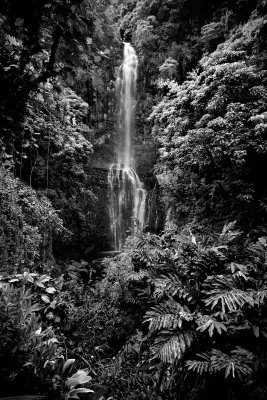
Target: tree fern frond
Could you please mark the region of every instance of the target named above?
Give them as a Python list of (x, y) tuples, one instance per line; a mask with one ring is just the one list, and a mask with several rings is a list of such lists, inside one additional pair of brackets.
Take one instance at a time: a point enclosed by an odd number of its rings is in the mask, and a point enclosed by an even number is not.
[(231, 272), (232, 275), (232, 279), (236, 282), (240, 282), (242, 280), (246, 281), (249, 279), (248, 276), (248, 267), (249, 266), (234, 262), (232, 262), (228, 265), (227, 269)]
[(209, 352), (198, 354), (196, 355), (202, 360), (190, 360), (185, 363), (188, 369), (201, 374), (205, 372), (212, 373), (221, 372), (221, 371), (225, 373), (225, 378), (232, 376), (233, 378), (245, 376), (250, 375), (252, 371), (253, 354), (246, 350), (238, 347), (231, 352), (231, 356), (217, 349), (213, 349)]
[(183, 356), (185, 352), (191, 345), (193, 338), (191, 332), (181, 332), (171, 337), (167, 331), (166, 335), (163, 334), (155, 340), (155, 345), (153, 349), (155, 353), (163, 362), (172, 364), (175, 360), (179, 360)]
[(186, 362), (186, 367), (190, 370), (197, 373), (197, 374), (201, 375), (204, 373), (210, 373), (211, 371), (211, 365), (210, 361), (194, 360), (190, 360)]
[(214, 333), (214, 331), (217, 331), (217, 333), (222, 334), (223, 331), (227, 332), (227, 328), (224, 323), (220, 322), (213, 317), (215, 316), (199, 315), (197, 321), (198, 326), (197, 329), (198, 330), (201, 332), (206, 332), (204, 331), (208, 330), (209, 336), (212, 337)]
[(227, 250), (228, 248), (228, 246), (224, 245), (220, 245), (222, 246), (213, 246), (209, 248), (209, 252), (214, 254), (216, 256), (221, 260), (225, 260), (226, 258), (226, 254), (223, 253), (223, 250)]
[(154, 297), (158, 299), (160, 299), (166, 295), (170, 297), (172, 297), (177, 296), (178, 298), (186, 300), (187, 302), (191, 302), (193, 301), (192, 297), (188, 291), (186, 289), (178, 277), (174, 275), (168, 274), (170, 275), (160, 277), (160, 278), (153, 280), (153, 282), (155, 286)]
[(134, 305), (140, 304), (140, 302), (138, 298), (133, 295), (129, 292), (125, 292), (124, 295), (124, 301), (127, 303), (132, 304), (136, 304)]
[(128, 280), (131, 281), (141, 281), (143, 278), (148, 277), (149, 277), (149, 272), (144, 270), (141, 270), (137, 272), (135, 271), (131, 271), (131, 272), (127, 277)]
[(144, 322), (149, 322), (149, 330), (153, 332), (162, 329), (172, 329), (181, 328), (183, 321), (189, 321), (193, 318), (189, 311), (189, 309), (185, 306), (181, 306), (180, 304), (173, 301), (167, 301), (150, 309), (145, 315)]
[(222, 232), (219, 237), (219, 240), (220, 244), (228, 244), (240, 236), (241, 232), (235, 228), (236, 220), (225, 225), (224, 226)]
[(253, 256), (258, 258), (258, 261), (266, 261), (267, 243), (266, 238), (264, 237), (262, 237), (258, 239), (257, 243), (254, 244), (249, 247), (250, 252), (254, 255)]
[(202, 251), (202, 253), (198, 255), (198, 257), (196, 261), (195, 259), (195, 264), (196, 264), (199, 270), (199, 273), (206, 275), (211, 268), (214, 264), (214, 254), (210, 251)]
[(245, 358), (244, 355), (234, 351), (231, 356), (228, 355), (219, 350), (214, 349), (212, 352), (211, 362), (211, 366), (214, 371), (218, 370), (219, 371), (225, 371), (225, 378), (229, 377), (230, 375), (234, 378), (237, 376), (241, 378), (243, 376), (250, 375), (252, 372), (251, 364), (250, 360)]
[(6, 38), (8, 41), (12, 46), (16, 46), (16, 47), (21, 45), (22, 44), (21, 40), (20, 40), (15, 37), (8, 34), (7, 33)]
[(241, 271), (236, 271), (233, 275), (233, 279), (237, 281), (243, 279), (244, 281), (248, 281), (249, 279), (246, 274)]
[(228, 270), (229, 268), (232, 274), (233, 274), (239, 271), (243, 273), (245, 275), (247, 275), (248, 271), (248, 266), (246, 265), (235, 262), (231, 262), (229, 266), (228, 265)]
[(218, 275), (214, 277), (207, 278), (205, 285), (213, 288), (204, 292), (208, 297), (204, 301), (206, 306), (211, 306), (211, 310), (218, 305), (221, 309), (223, 313), (228, 312), (232, 312), (242, 308), (245, 304), (254, 305), (254, 300), (251, 291), (245, 291), (240, 289), (236, 287), (236, 284), (231, 275)]
[(221, 235), (224, 235), (233, 230), (234, 230), (236, 223), (236, 221), (232, 221), (230, 222), (225, 224), (223, 227)]
[(208, 276), (205, 281), (204, 284), (209, 288), (211, 287), (221, 289), (231, 289), (235, 287), (235, 283), (232, 278), (232, 275), (228, 274), (229, 275), (216, 275)]
[(244, 357), (244, 358), (247, 362), (249, 359), (252, 364), (254, 357), (254, 354), (246, 349), (239, 346), (238, 346), (233, 350), (231, 351), (231, 355), (232, 354), (236, 355), (240, 357)]
[(211, 306), (211, 310), (218, 305), (221, 309), (223, 313), (228, 312), (232, 312), (237, 310), (241, 308), (246, 304), (253, 306), (254, 305), (254, 301), (251, 295), (252, 294), (236, 288), (229, 290), (225, 290), (215, 289), (207, 293), (207, 294), (211, 295), (204, 301), (206, 306)]
[(254, 296), (255, 302), (256, 304), (260, 304), (264, 303), (264, 302), (267, 298), (267, 284), (266, 284), (260, 288), (256, 291), (254, 292)]

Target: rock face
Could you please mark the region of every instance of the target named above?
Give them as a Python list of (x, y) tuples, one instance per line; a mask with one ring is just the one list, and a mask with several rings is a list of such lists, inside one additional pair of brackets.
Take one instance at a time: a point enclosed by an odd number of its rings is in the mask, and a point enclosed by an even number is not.
[(89, 181), (90, 188), (96, 197), (96, 201), (94, 205), (94, 224), (90, 233), (89, 242), (85, 251), (85, 257), (89, 259), (94, 257), (96, 253), (110, 250), (111, 246), (110, 225), (108, 207), (108, 174), (109, 168), (114, 159), (114, 144), (108, 143), (96, 147), (93, 155), (88, 166), (88, 173), (90, 174)]
[(140, 178), (145, 185), (146, 189), (150, 190), (154, 188), (156, 181), (153, 170), (156, 160), (157, 156), (157, 152), (155, 144), (148, 142), (144, 142), (142, 143), (138, 143), (134, 145), (135, 165), (136, 170)]
[(159, 189), (156, 178), (154, 172), (154, 167), (156, 162), (157, 156), (157, 149), (154, 143), (148, 142), (143, 142), (134, 146), (135, 155), (136, 167), (137, 172), (147, 191), (146, 223), (145, 231), (156, 232), (161, 228), (161, 214), (158, 200), (159, 198)]

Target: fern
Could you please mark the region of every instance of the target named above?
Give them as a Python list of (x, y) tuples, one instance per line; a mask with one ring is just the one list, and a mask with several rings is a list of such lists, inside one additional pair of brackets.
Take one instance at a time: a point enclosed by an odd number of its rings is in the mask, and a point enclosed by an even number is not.
[(241, 378), (252, 374), (253, 354), (243, 348), (237, 347), (235, 350), (231, 351), (231, 356), (219, 350), (214, 349), (208, 352), (196, 355), (202, 360), (190, 360), (185, 363), (188, 369), (201, 374), (205, 372), (211, 373), (224, 372), (226, 379), (230, 376), (234, 378), (238, 377)]
[(225, 290), (223, 291), (218, 289), (208, 292), (210, 295), (210, 297), (204, 301), (207, 306), (211, 305), (211, 310), (218, 305), (220, 305), (222, 312), (225, 313), (226, 311), (231, 312), (236, 311), (241, 308), (246, 304), (253, 306), (254, 305), (254, 301), (251, 295), (239, 289), (234, 288), (230, 290)]
[(181, 328), (183, 321), (191, 321), (193, 318), (191, 314), (186, 306), (181, 306), (180, 304), (173, 301), (167, 301), (163, 303), (154, 307), (147, 312), (144, 319), (144, 322), (149, 322), (149, 329), (151, 332), (156, 331), (162, 329), (172, 329)]
[(266, 260), (267, 247), (267, 243), (266, 238), (262, 237), (258, 239), (257, 243), (251, 245), (249, 249), (253, 257), (253, 261), (255, 262), (255, 261), (260, 263), (266, 267), (267, 263), (266, 264), (267, 258)]
[(234, 379), (237, 374), (240, 378), (244, 375), (251, 375), (252, 371), (250, 359), (247, 357), (250, 353), (244, 349), (242, 356), (240, 351), (236, 350), (232, 351), (230, 356), (218, 350), (213, 350), (213, 354), (211, 360), (211, 365), (214, 370), (223, 371), (225, 372), (225, 379), (231, 375)]
[(245, 265), (235, 262), (231, 262), (229, 266), (228, 265), (228, 269), (230, 269), (231, 273), (234, 274), (238, 272), (242, 272), (242, 274), (246, 277), (248, 273), (248, 267), (249, 266)]
[(191, 345), (193, 338), (192, 333), (187, 331), (183, 332), (180, 332), (175, 335), (170, 336), (170, 332), (163, 332), (155, 341), (152, 350), (154, 352), (154, 356), (159, 357), (163, 362), (172, 364), (176, 360), (181, 359), (185, 352)]
[(213, 317), (215, 316), (199, 315), (197, 321), (198, 326), (197, 329), (198, 330), (201, 332), (206, 332), (204, 331), (208, 330), (209, 336), (212, 337), (214, 333), (214, 330), (218, 332), (217, 333), (221, 334), (224, 330), (226, 333), (227, 329), (227, 328), (224, 323), (220, 322)]
[(135, 296), (133, 295), (129, 292), (125, 292), (123, 296), (125, 302), (129, 304), (139, 305), (140, 303), (139, 299)]
[(266, 238), (262, 237), (261, 236), (255, 244), (251, 245), (249, 249), (251, 256), (251, 270), (252, 274), (250, 276), (250, 280), (253, 284), (254, 289), (252, 293), (256, 304), (259, 305), (264, 303), (267, 297), (267, 243)]
[(188, 370), (190, 370), (197, 373), (197, 374), (201, 375), (204, 373), (212, 373), (213, 371), (211, 365), (211, 353), (210, 353), (206, 352), (208, 353), (197, 354), (198, 357), (202, 359), (200, 360), (190, 360), (186, 361), (185, 365), (187, 366)]
[(10, 45), (17, 47), (21, 46), (22, 43), (21, 40), (19, 40), (15, 37), (8, 34), (7, 36), (6, 34), (6, 39), (7, 39)]
[(219, 240), (220, 244), (225, 245), (227, 245), (232, 242), (241, 235), (241, 232), (235, 228), (236, 220), (225, 225), (224, 226), (222, 232), (219, 237)]
[(240, 289), (236, 288), (232, 277), (222, 275), (218, 275), (215, 277), (213, 277), (206, 280), (206, 284), (210, 285), (214, 288), (205, 292), (208, 298), (204, 300), (206, 306), (211, 306), (211, 310), (218, 305), (221, 309), (223, 313), (236, 311), (241, 308), (246, 304), (253, 306), (254, 302), (251, 292), (246, 292)]
[(141, 270), (137, 272), (135, 271), (133, 271), (127, 275), (127, 279), (130, 281), (142, 281), (144, 277), (149, 277), (149, 272), (145, 270)]
[(179, 277), (170, 274), (165, 277), (166, 276), (161, 276), (160, 278), (153, 280), (153, 284), (155, 285), (154, 296), (156, 299), (160, 299), (164, 297), (165, 295), (169, 297), (173, 297), (175, 296), (188, 302), (192, 302), (193, 300), (192, 296), (190, 294), (186, 289), (179, 278)]
[(223, 251), (227, 252), (225, 251), (229, 248), (228, 247), (227, 245), (222, 245), (218, 246), (212, 246), (209, 250), (210, 253), (215, 255), (219, 259), (223, 261), (226, 259), (226, 255)]
[(264, 285), (257, 289), (259, 290), (256, 291), (252, 293), (254, 293), (254, 297), (255, 303), (259, 305), (260, 304), (264, 303), (267, 298), (267, 283), (264, 284)]

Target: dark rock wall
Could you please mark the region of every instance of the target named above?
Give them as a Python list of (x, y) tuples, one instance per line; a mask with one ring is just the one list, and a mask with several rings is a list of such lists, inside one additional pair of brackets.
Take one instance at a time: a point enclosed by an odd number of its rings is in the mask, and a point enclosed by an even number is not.
[(156, 232), (160, 229), (161, 225), (161, 213), (160, 208), (158, 203), (159, 193), (159, 189), (156, 178), (154, 172), (154, 168), (157, 158), (157, 150), (156, 145), (152, 142), (146, 142), (142, 141), (144, 142), (134, 145), (135, 167), (137, 172), (140, 179), (143, 183), (148, 193), (147, 200), (146, 225), (145, 231), (149, 231)]
[(92, 191), (96, 197), (96, 201), (94, 205), (94, 220), (95, 222), (90, 233), (89, 242), (85, 251), (85, 255), (87, 259), (93, 258), (99, 252), (111, 250), (110, 224), (108, 206), (108, 173), (110, 165), (114, 160), (114, 143), (108, 143), (96, 147), (93, 155), (88, 166), (89, 184)]

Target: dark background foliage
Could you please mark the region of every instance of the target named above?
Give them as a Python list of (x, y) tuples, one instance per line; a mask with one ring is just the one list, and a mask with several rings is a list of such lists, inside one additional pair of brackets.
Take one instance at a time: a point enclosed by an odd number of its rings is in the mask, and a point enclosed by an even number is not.
[[(267, 295), (266, 248), (266, 226), (267, 188), (264, 173), (267, 165), (266, 130), (266, 65), (267, 4), (265, 0), (210, 1), (188, 0), (89, 0), (27, 0), (23, 2), (14, 0), (0, 2), (0, 258), (0, 351), (1, 397), (27, 394), (42, 395), (52, 399), (82, 398), (95, 399), (195, 399), (249, 400), (266, 398), (266, 301)], [(137, 168), (151, 192), (151, 203), (161, 219), (156, 232), (129, 236), (122, 254), (102, 260), (95, 254), (109, 248), (109, 225), (107, 209), (107, 168), (113, 158), (117, 135), (115, 79), (122, 54), (121, 39), (133, 43), (139, 58), (135, 146)]]

